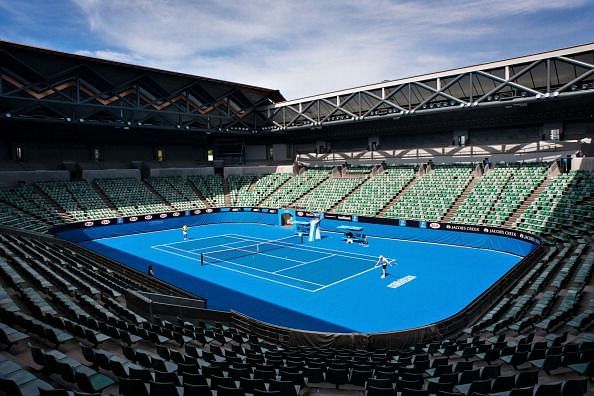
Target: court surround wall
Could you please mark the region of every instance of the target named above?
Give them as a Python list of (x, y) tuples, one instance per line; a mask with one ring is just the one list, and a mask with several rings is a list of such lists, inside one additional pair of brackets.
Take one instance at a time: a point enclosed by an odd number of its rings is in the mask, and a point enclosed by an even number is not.
[[(462, 246), (506, 252), (524, 257), (541, 244), (540, 239), (528, 233), (503, 228), (471, 225), (369, 217), (331, 214), (324, 214), (324, 219), (321, 223), (322, 230), (333, 232), (342, 232), (338, 227), (353, 225), (363, 227), (366, 235), (370, 236)], [(212, 208), (200, 210), (160, 213), (143, 216), (135, 216), (113, 219), (108, 219), (76, 223), (56, 227), (50, 231), (55, 235), (70, 241), (78, 243), (95, 239), (180, 228), (184, 225), (193, 226), (217, 223), (257, 223), (271, 225), (281, 225), (281, 215), (289, 213), (292, 217), (304, 221), (320, 214), (292, 209), (283, 209), (239, 207), (237, 208)]]
[[(322, 228), (331, 232), (340, 232), (337, 227), (344, 225), (362, 225), (368, 235), (461, 245), (484, 249), (498, 250), (520, 255), (525, 257), (498, 281), (486, 290), (466, 307), (451, 317), (432, 324), (402, 331), (370, 334), (307, 331), (272, 325), (233, 311), (229, 312), (229, 320), (233, 325), (272, 341), (289, 343), (293, 345), (310, 345), (351, 348), (398, 348), (412, 345), (419, 342), (425, 342), (458, 332), (486, 312), (492, 303), (507, 291), (542, 255), (544, 249), (539, 238), (513, 230), (490, 227), (441, 223), (428, 223), (408, 220), (384, 219), (326, 214)], [(94, 239), (177, 228), (185, 224), (192, 226), (215, 223), (254, 223), (278, 225), (282, 214), (289, 212), (297, 219), (303, 220), (318, 214), (290, 209), (250, 208), (215, 208), (203, 210), (155, 214), (147, 216), (122, 218), (66, 225), (52, 230), (56, 236), (78, 243)]]

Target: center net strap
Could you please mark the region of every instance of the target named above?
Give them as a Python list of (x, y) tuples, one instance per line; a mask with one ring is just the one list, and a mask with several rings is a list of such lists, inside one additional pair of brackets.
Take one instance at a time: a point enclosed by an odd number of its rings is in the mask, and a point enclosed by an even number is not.
[(261, 242), (240, 247), (224, 249), (215, 251), (201, 253), (201, 265), (212, 264), (214, 263), (227, 261), (247, 256), (263, 253), (268, 251), (290, 247), (298, 244), (302, 244), (303, 240), (302, 236), (296, 235), (280, 239)]

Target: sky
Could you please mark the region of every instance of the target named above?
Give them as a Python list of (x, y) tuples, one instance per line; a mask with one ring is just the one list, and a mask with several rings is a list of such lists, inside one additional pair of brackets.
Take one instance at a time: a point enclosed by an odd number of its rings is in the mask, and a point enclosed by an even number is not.
[(0, 0), (0, 39), (62, 51), (164, 69), (280, 90), (287, 99), (294, 99), (353, 87), (587, 43), (594, 42), (594, 0), (461, 0), (401, 1), (379, 0), (218, 0)]

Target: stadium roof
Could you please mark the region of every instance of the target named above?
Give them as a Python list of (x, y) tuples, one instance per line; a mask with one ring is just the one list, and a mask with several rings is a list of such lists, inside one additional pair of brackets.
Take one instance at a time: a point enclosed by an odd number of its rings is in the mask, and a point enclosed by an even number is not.
[(325, 125), (344, 124), (375, 120), (385, 117), (400, 117), (439, 111), (488, 106), (506, 105), (574, 95), (594, 93), (594, 43), (498, 61), (384, 82), (293, 100), (266, 105), (259, 109), (272, 123), (267, 129), (274, 130), (283, 130), (321, 127)]
[(243, 129), (252, 130), (266, 122), (254, 111), (257, 106), (283, 101), (284, 97), (279, 91), (260, 87), (95, 58), (28, 46), (0, 40), (0, 115), (17, 118), (62, 122), (79, 122), (121, 125), (125, 127), (133, 126), (201, 130)]

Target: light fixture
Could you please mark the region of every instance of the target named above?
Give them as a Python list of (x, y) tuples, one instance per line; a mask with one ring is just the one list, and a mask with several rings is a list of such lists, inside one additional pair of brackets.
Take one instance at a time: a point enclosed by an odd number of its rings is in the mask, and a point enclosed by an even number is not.
[(12, 116), (12, 114), (8, 112), (9, 113), (5, 113), (5, 117), (7, 118), (11, 118)]

